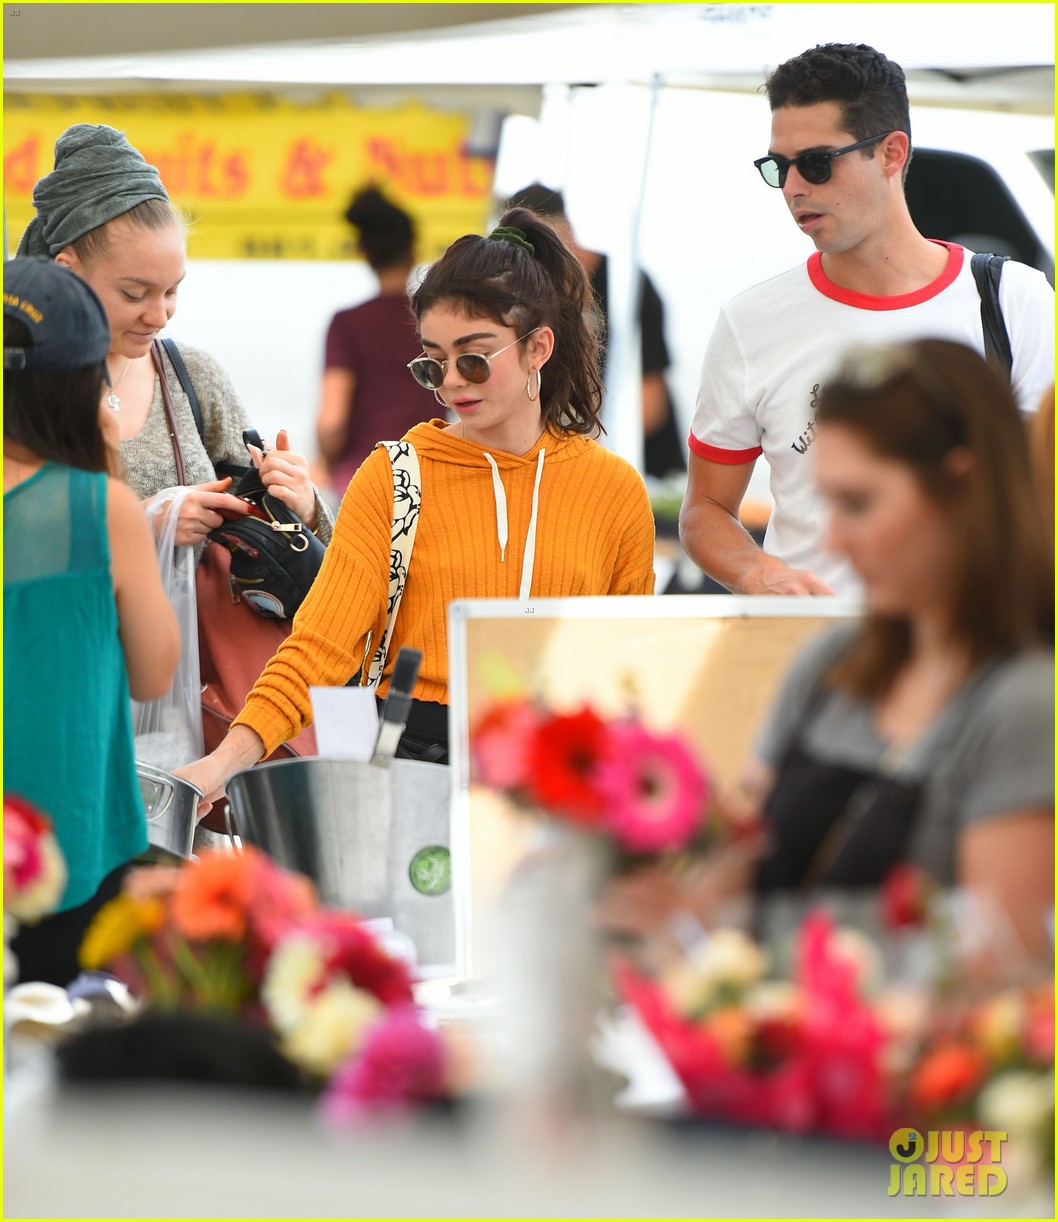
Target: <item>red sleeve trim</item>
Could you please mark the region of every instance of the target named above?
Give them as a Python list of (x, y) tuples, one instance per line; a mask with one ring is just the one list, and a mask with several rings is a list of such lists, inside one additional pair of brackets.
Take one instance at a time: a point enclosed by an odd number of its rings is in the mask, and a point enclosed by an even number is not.
[(710, 461), (727, 465), (739, 465), (754, 462), (763, 452), (762, 447), (758, 446), (743, 450), (722, 449), (707, 444), (699, 440), (692, 432), (688, 438), (688, 446), (697, 455)]
[(807, 268), (809, 277), (814, 287), (826, 297), (852, 307), (866, 310), (883, 311), (903, 309), (920, 304), (933, 298), (950, 286), (956, 279), (963, 265), (965, 250), (961, 245), (930, 239), (948, 250), (949, 257), (945, 268), (937, 279), (912, 293), (889, 296), (872, 295), (843, 288), (830, 281), (823, 269), (821, 253), (817, 251), (808, 260)]

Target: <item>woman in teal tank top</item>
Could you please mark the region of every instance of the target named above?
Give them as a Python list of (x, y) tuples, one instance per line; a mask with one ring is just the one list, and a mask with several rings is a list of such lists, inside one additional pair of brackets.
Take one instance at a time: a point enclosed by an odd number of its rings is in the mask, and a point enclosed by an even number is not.
[(48, 260), (29, 259), (4, 265), (4, 790), (30, 800), (52, 819), (69, 875), (58, 913), (22, 930), (13, 944), (23, 980), (45, 979), (63, 986), (77, 974), (76, 952), (83, 930), (98, 907), (115, 893), (125, 866), (148, 847), (146, 821), (136, 776), (129, 698), (150, 699), (167, 691), (179, 652), (179, 631), (159, 578), (150, 529), (133, 492), (108, 474), (114, 453), (112, 412), (100, 405), (110, 333), (101, 304), (83, 280)]

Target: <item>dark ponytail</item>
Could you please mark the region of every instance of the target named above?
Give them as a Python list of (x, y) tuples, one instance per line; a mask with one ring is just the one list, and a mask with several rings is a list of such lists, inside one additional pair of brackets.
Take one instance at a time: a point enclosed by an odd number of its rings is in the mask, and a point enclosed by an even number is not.
[(419, 322), (427, 311), (443, 304), (452, 306), (469, 316), (483, 316), (523, 334), (539, 326), (549, 326), (555, 334), (554, 351), (542, 371), (540, 400), (545, 424), (553, 433), (562, 431), (595, 436), (602, 430), (599, 418), (602, 396), (600, 365), (601, 317), (586, 272), (547, 220), (528, 209), (515, 207), (504, 212), (492, 237), (469, 235), (457, 240), (427, 272), (411, 300), (413, 313)]

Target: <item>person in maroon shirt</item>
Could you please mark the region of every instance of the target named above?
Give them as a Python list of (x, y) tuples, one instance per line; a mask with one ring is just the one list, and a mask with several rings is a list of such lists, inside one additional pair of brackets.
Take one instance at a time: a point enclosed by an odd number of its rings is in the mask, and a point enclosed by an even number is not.
[(379, 295), (358, 306), (337, 312), (328, 327), (321, 401), (317, 424), (317, 444), (326, 482), (336, 497), (340, 498), (353, 474), (378, 441), (401, 438), (410, 427), (437, 414), (432, 396), (407, 376), (406, 364), (420, 354), (421, 348), (405, 292), (414, 262), (414, 230), (411, 218), (372, 186), (356, 192), (345, 218), (358, 230), (357, 247), (379, 279)]

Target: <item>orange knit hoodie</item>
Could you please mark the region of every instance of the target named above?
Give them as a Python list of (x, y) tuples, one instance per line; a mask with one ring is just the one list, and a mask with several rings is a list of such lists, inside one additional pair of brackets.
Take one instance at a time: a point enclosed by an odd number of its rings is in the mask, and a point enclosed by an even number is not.
[[(454, 599), (653, 594), (654, 520), (643, 480), (633, 467), (596, 442), (580, 436), (545, 434), (525, 455), (486, 452), (479, 444), (444, 431), (444, 420), (415, 425), (405, 436), (417, 449), (421, 471), (421, 512), (406, 584), (389, 649), (390, 667), (402, 644), (424, 651), (415, 697), (447, 703), (447, 606)], [(368, 631), (376, 644), (385, 626), (393, 497), (392, 472), (386, 450), (377, 447), (356, 473), (345, 493), (320, 573), (294, 621), (293, 631), (258, 680), (235, 724), (247, 724), (261, 736), (268, 754), (312, 721), (308, 687), (344, 685), (363, 662)]]

